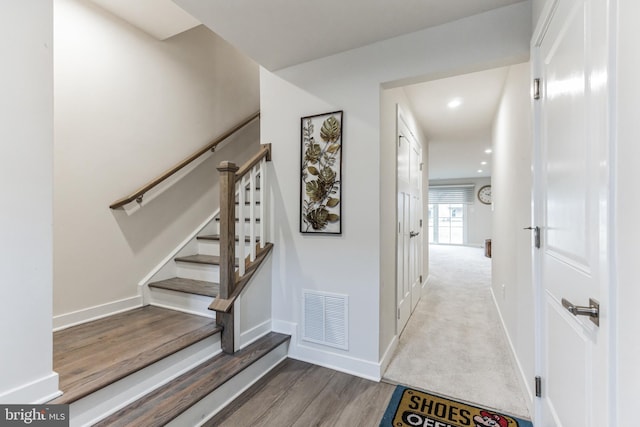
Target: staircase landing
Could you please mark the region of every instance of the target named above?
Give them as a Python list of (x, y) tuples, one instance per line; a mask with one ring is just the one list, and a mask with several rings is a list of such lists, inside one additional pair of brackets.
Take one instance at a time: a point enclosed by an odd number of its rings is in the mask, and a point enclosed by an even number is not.
[(157, 307), (147, 306), (55, 332), (53, 338), (53, 366), (60, 379), (60, 389), (65, 393), (50, 403), (71, 403), (150, 365), (193, 344), (217, 333), (219, 329), (212, 319)]

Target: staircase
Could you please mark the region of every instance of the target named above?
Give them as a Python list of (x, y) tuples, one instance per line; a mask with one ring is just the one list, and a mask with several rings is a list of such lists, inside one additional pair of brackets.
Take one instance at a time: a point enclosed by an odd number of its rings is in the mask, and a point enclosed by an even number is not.
[[(209, 317), (215, 318), (215, 313), (209, 309), (213, 298), (218, 297), (220, 290), (220, 212), (216, 212), (212, 220), (177, 252), (171, 261), (160, 270), (149, 280), (147, 285), (148, 289), (143, 290), (146, 302), (152, 305), (173, 309)], [(256, 200), (252, 206), (249, 201), (243, 204), (244, 230), (244, 253), (248, 253), (252, 244), (249, 236), (249, 210), (254, 207), (254, 216), (259, 224), (259, 215), (260, 201)], [(235, 235), (235, 253), (240, 253), (239, 237)], [(236, 196), (235, 208), (236, 217), (240, 217), (238, 197)], [(256, 235), (253, 240), (254, 245), (260, 242), (260, 236)], [(236, 256), (235, 267), (239, 267), (239, 260)], [(270, 249), (273, 245), (268, 244), (264, 245)], [(249, 192), (249, 188), (244, 191)]]
[[(271, 332), (271, 265), (265, 261), (274, 244), (268, 242), (265, 217), (267, 163), (271, 155), (271, 146), (267, 144), (241, 167), (227, 161), (220, 163), (220, 208), (158, 267), (142, 283), (143, 307), (59, 331), (54, 334), (54, 369), (59, 373), (62, 396), (50, 403), (70, 403), (71, 425), (175, 426), (194, 426), (202, 424), (286, 357), (290, 337)], [(111, 209), (119, 209), (134, 201), (140, 203), (145, 194), (220, 143), (223, 139), (218, 139), (133, 193), (111, 204)], [(255, 119), (258, 113), (237, 126), (236, 130)]]
[(70, 328), (54, 333), (54, 368), (60, 375), (60, 387), (64, 394), (50, 403), (70, 405), (71, 426), (109, 425), (138, 426), (161, 426), (171, 422), (179, 426), (195, 426), (207, 420), (261, 377), (286, 358), (289, 337), (281, 334), (269, 333), (232, 355), (222, 353), (220, 342), (220, 329), (212, 319), (158, 307), (147, 306)]

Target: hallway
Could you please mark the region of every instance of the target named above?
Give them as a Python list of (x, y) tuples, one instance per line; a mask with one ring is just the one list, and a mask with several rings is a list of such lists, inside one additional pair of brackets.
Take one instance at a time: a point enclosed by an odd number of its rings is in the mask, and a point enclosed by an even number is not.
[(525, 400), (516, 367), (491, 294), (491, 260), (484, 257), (482, 249), (462, 246), (430, 245), (430, 275), (427, 287), (400, 338), (398, 348), (384, 376), (382, 381), (407, 385), (496, 409), (507, 413), (526, 418), (530, 417)]

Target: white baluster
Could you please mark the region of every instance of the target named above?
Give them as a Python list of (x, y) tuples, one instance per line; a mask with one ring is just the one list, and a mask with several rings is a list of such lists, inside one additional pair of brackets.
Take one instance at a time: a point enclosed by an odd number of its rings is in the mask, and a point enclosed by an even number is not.
[(249, 204), (250, 202), (250, 227), (249, 225), (250, 231), (249, 233), (250, 237), (250, 260), (251, 262), (255, 261), (256, 257), (256, 217), (255, 213), (256, 185), (256, 167), (252, 167), (249, 172), (250, 198)]
[(246, 197), (246, 175), (241, 178), (239, 187), (238, 196), (239, 205), (238, 206), (238, 239), (239, 245), (238, 243), (239, 275), (241, 278), (245, 273), (245, 218), (244, 209)]
[(264, 248), (266, 244), (266, 225), (267, 219), (265, 213), (267, 203), (265, 195), (267, 183), (266, 179), (267, 175), (266, 166), (266, 157), (263, 157), (260, 163), (259, 169), (260, 179), (260, 188), (259, 192), (260, 206), (259, 212), (260, 224), (260, 248)]

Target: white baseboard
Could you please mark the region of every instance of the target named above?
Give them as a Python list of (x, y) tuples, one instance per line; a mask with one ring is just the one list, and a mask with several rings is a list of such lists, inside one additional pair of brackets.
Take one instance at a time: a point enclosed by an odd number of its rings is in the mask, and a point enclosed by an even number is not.
[(525, 373), (519, 359), (518, 359), (516, 350), (510, 336), (505, 322), (494, 292), (492, 287), (490, 288), (493, 301), (496, 309), (506, 338), (511, 351), (512, 358), (516, 364), (521, 379), (520, 384), (521, 388), (527, 397), (527, 405), (530, 414), (534, 414), (534, 405), (533, 407), (534, 397), (533, 392), (530, 388), (526, 386), (530, 380)]
[(271, 331), (271, 319), (270, 319), (240, 334), (240, 347), (241, 349), (251, 344)]
[(314, 347), (306, 345), (298, 340), (297, 327), (296, 323), (279, 320), (272, 320), (272, 327), (273, 331), (291, 335), (292, 338), (290, 343), (288, 357), (331, 369), (374, 381), (380, 381), (381, 364), (343, 354), (327, 351)]
[(57, 372), (51, 372), (50, 374), (31, 382), (7, 391), (0, 394), (0, 401), (4, 404), (40, 404), (45, 403), (61, 395), (63, 393), (58, 389), (59, 379)]
[(398, 346), (399, 342), (398, 335), (394, 335), (393, 339), (392, 339), (384, 353), (381, 359), (380, 364), (380, 377), (382, 378)]
[(103, 304), (72, 312), (54, 316), (53, 319), (53, 330), (58, 331), (73, 326), (95, 320), (115, 314), (143, 306), (142, 295), (132, 297)]

